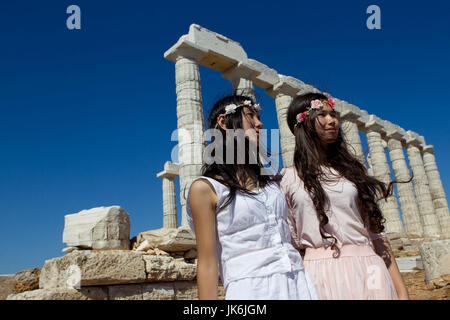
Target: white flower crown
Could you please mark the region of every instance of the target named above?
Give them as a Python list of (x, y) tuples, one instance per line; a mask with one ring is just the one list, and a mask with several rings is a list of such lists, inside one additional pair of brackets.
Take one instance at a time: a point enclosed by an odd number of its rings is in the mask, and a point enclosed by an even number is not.
[(259, 112), (261, 108), (259, 103), (254, 104), (252, 105), (252, 101), (250, 100), (245, 100), (243, 103), (238, 105), (234, 104), (230, 104), (225, 107), (225, 115), (233, 113), (235, 113), (235, 112), (238, 107), (247, 106), (253, 106), (256, 110), (257, 111)]

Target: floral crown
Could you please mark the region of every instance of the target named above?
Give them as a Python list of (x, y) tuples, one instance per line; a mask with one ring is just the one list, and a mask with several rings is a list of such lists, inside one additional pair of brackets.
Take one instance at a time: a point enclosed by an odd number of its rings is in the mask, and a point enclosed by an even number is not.
[(251, 106), (254, 108), (259, 112), (261, 108), (259, 103), (254, 104), (253, 105), (251, 100), (244, 100), (243, 103), (239, 104), (230, 104), (225, 107), (225, 115), (233, 113), (235, 113), (237, 108), (240, 107), (247, 106)]
[(297, 124), (299, 124), (303, 122), (309, 116), (310, 112), (311, 109), (315, 109), (318, 110), (323, 108), (323, 102), (327, 102), (331, 107), (333, 110), (334, 108), (334, 101), (330, 98), (327, 100), (318, 100), (320, 99), (313, 100), (311, 101), (311, 105), (307, 107), (305, 112), (300, 113), (296, 115)]

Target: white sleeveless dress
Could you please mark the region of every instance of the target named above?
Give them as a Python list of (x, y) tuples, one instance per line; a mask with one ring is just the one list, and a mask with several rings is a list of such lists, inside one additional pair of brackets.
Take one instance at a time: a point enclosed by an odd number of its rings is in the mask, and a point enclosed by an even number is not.
[[(279, 186), (275, 183), (271, 183), (264, 188), (258, 190), (256, 195), (247, 195), (240, 192), (236, 192), (236, 197), (227, 207), (216, 214), (217, 228), (217, 254), (220, 276), (226, 293), (224, 299), (231, 300), (235, 299), (244, 300), (253, 299), (276, 300), (296, 299), (301, 300), (318, 299), (312, 279), (304, 268), (301, 256), (291, 243), (291, 236), (287, 221), (288, 209), (285, 198)], [(229, 188), (214, 179), (202, 176), (196, 179), (205, 179), (213, 186), (218, 198), (218, 208), (226, 201), (229, 193)], [(191, 229), (195, 233), (190, 207), (190, 191), (186, 202), (187, 220)]]

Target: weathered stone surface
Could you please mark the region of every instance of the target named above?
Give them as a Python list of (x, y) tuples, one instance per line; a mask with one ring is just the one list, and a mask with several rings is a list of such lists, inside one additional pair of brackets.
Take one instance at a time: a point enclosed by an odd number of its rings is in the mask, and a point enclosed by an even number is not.
[(401, 273), (402, 272), (411, 272), (424, 269), (423, 268), (423, 264), (422, 263), (421, 256), (410, 256), (412, 257), (408, 257), (396, 258), (396, 262)]
[(109, 300), (142, 300), (142, 285), (140, 284), (128, 284), (126, 285), (120, 285), (108, 286)]
[(180, 261), (176, 263), (178, 273), (177, 280), (192, 280), (196, 279), (197, 266), (196, 263), (187, 263), (184, 261)]
[(118, 250), (94, 251), (82, 250), (84, 251), (75, 251), (65, 256), (46, 261), (40, 277), (40, 288), (68, 287), (69, 274), (70, 266), (75, 266), (80, 268), (80, 282), (81, 286), (102, 285), (111, 284), (134, 283), (144, 282), (146, 280), (145, 263), (140, 252)]
[(149, 255), (144, 255), (143, 258), (145, 262), (145, 269), (147, 273), (147, 279), (151, 281), (174, 281), (177, 279), (178, 273), (177, 267), (172, 257), (161, 256)]
[(175, 299), (178, 300), (198, 300), (198, 294), (197, 285), (196, 281), (178, 281), (174, 283), (175, 291)]
[(164, 281), (187, 280), (192, 280), (196, 278), (196, 263), (188, 263), (184, 261), (184, 258), (177, 260), (171, 257), (150, 255), (144, 255), (143, 258), (145, 262), (148, 281)]
[(141, 233), (137, 236), (137, 241), (138, 245), (142, 244), (146, 239), (151, 247), (160, 249), (168, 252), (187, 251), (196, 247), (196, 242), (195, 237), (192, 231), (186, 228), (162, 228), (160, 229), (152, 230)]
[(64, 288), (39, 289), (31, 291), (27, 291), (22, 293), (9, 295), (7, 300), (107, 300), (108, 298), (106, 288), (96, 287), (89, 287), (85, 288), (81, 288), (80, 290)]
[(0, 275), (0, 300), (5, 300), (9, 294), (14, 294), (14, 283), (15, 285), (14, 275)]
[(37, 289), (39, 289), (39, 279), (41, 271), (41, 269), (39, 268), (31, 268), (33, 269), (29, 269), (21, 271), (16, 273), (14, 277), (15, 281), (14, 288), (15, 293), (20, 293)]
[(119, 206), (111, 206), (109, 207), (101, 207), (84, 210), (75, 214), (70, 214), (65, 216), (65, 225), (63, 235), (63, 243), (70, 247), (76, 247), (94, 249), (130, 249), (130, 227), (129, 216), (127, 212)]
[(425, 242), (420, 246), (420, 252), (421, 254), (425, 272), (425, 278), (427, 282), (431, 281), (450, 274), (450, 240), (437, 240), (439, 241)]
[(144, 284), (142, 286), (142, 292), (143, 300), (174, 300), (175, 298), (175, 294), (174, 287), (173, 283), (167, 282), (162, 282), (164, 283)]
[(192, 249), (188, 251), (184, 254), (184, 258), (187, 259), (192, 259), (197, 258), (197, 251), (196, 249)]
[(145, 240), (134, 250), (139, 251), (148, 251), (154, 248), (149, 244), (148, 240)]

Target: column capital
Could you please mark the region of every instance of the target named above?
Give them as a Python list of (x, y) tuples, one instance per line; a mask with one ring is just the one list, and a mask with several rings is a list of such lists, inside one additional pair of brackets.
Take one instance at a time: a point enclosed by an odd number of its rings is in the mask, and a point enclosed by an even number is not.
[(423, 153), (428, 153), (433, 154), (434, 152), (434, 146), (432, 145), (427, 145), (423, 147)]
[(365, 129), (372, 132), (374, 131), (379, 133), (381, 134), (385, 132), (385, 128), (381, 120), (381, 119), (374, 115), (369, 115), (368, 120), (365, 124)]
[(208, 51), (192, 42), (186, 39), (188, 35), (183, 35), (179, 41), (164, 53), (164, 57), (169, 60), (175, 62), (180, 58), (187, 58), (199, 62), (202, 58), (208, 54)]
[(386, 132), (386, 138), (389, 139), (393, 139), (397, 140), (401, 142), (404, 136), (399, 130), (395, 129), (391, 129)]
[(361, 114), (356, 111), (354, 106), (345, 102), (346, 101), (341, 101), (344, 103), (338, 104), (335, 103), (335, 108), (339, 106), (342, 106), (341, 110), (339, 114), (340, 119), (355, 122), (361, 117)]
[(179, 167), (178, 163), (174, 163), (170, 161), (167, 161), (164, 165), (164, 170), (160, 172), (156, 175), (159, 178), (164, 178), (173, 179), (179, 176)]
[(405, 138), (404, 136), (405, 143), (407, 147), (411, 145), (416, 147), (420, 149), (421, 147), (420, 139), (419, 138), (418, 134), (410, 130), (409, 129), (406, 133)]

